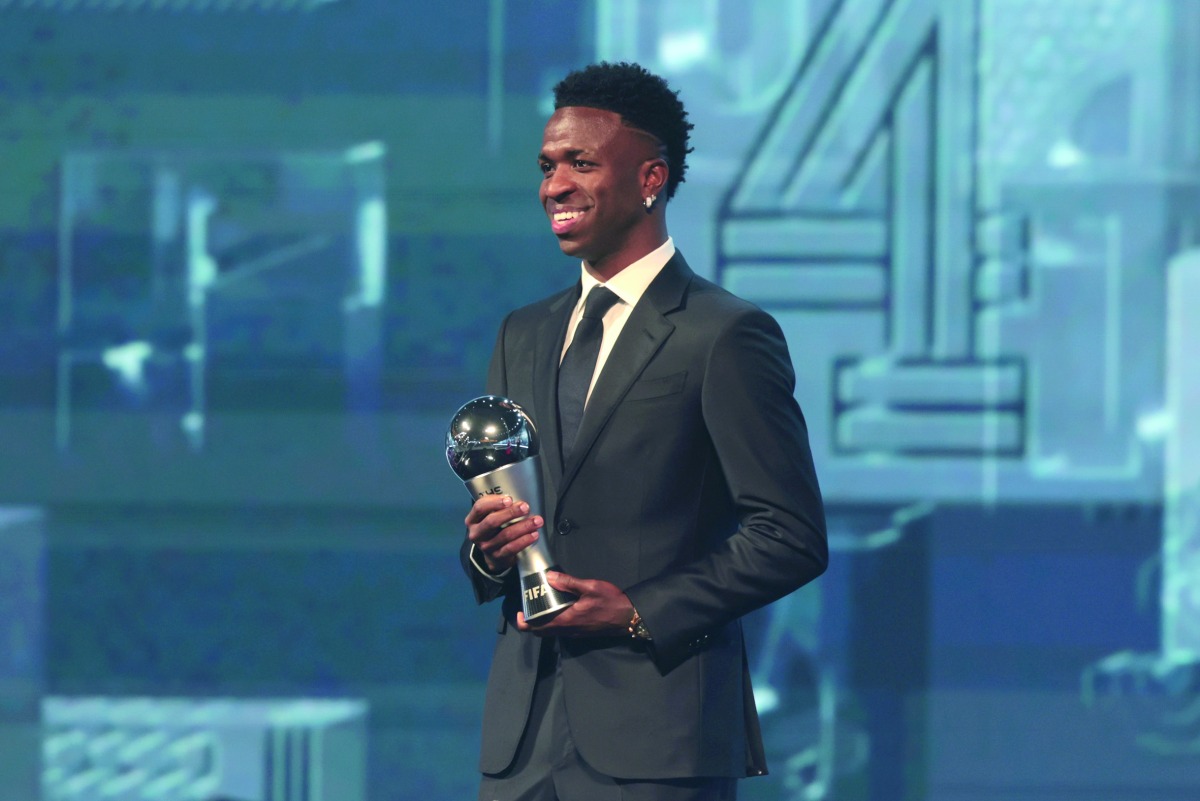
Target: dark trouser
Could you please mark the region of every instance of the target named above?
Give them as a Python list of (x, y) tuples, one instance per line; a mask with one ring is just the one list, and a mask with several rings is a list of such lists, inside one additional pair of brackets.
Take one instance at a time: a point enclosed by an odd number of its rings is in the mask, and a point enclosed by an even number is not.
[(501, 774), (484, 774), (480, 786), (479, 801), (736, 801), (736, 780), (729, 778), (703, 778), (645, 781), (615, 779), (596, 772), (582, 759), (575, 746), (568, 724), (555, 642), (543, 643), (538, 677), (529, 721), (520, 743), (513, 765)]

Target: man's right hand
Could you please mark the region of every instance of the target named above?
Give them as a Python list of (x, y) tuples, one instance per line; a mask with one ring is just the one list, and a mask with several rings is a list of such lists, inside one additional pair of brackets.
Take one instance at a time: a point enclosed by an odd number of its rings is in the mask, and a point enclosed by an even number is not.
[(524, 502), (514, 503), (510, 496), (484, 495), (475, 502), (465, 519), (468, 538), (477, 549), (489, 571), (495, 574), (503, 573), (515, 564), (517, 554), (538, 539), (537, 531), (543, 524), (542, 516), (532, 516), (519, 522), (508, 524), (513, 520), (529, 514), (529, 505)]

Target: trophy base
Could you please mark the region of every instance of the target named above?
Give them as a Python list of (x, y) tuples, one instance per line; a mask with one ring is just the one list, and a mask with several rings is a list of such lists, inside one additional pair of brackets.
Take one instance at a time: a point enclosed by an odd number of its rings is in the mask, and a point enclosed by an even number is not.
[(522, 594), (521, 598), (523, 615), (527, 623), (534, 625), (547, 622), (557, 614), (575, 602), (578, 598), (573, 594), (557, 590), (549, 584), (544, 571), (536, 571), (520, 575)]

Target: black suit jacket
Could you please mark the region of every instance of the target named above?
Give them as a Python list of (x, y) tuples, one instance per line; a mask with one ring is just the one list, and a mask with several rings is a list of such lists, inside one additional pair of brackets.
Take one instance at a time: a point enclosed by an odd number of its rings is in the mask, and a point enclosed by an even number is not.
[[(560, 645), (563, 691), (572, 734), (582, 756), (594, 769), (614, 777), (641, 779), (759, 774), (766, 771), (739, 618), (814, 579), (827, 565), (824, 514), (802, 414), (793, 396), (794, 374), (784, 338), (773, 317), (692, 272), (677, 252), (634, 307), (593, 389), (571, 458), (565, 465), (558, 456), (556, 381), (561, 348), (579, 285), (509, 314), (501, 327), (489, 372), (488, 392), (510, 397), (528, 410), (541, 434), (546, 540), (559, 566), (573, 576), (608, 580), (625, 590), (654, 637), (651, 646), (626, 637), (562, 639)], [(482, 576), (469, 563), (469, 542), (461, 552), (480, 603), (504, 597), (485, 704), (481, 771), (495, 774), (510, 765), (529, 712), (541, 641), (512, 625), (519, 602), (514, 570), (503, 585)]]

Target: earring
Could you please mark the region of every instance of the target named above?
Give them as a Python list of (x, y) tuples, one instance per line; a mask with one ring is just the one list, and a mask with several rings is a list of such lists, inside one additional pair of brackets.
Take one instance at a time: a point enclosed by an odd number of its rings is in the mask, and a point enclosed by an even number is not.
[(657, 195), (652, 195), (644, 198), (644, 203), (647, 213), (651, 212), (655, 203), (657, 199)]

